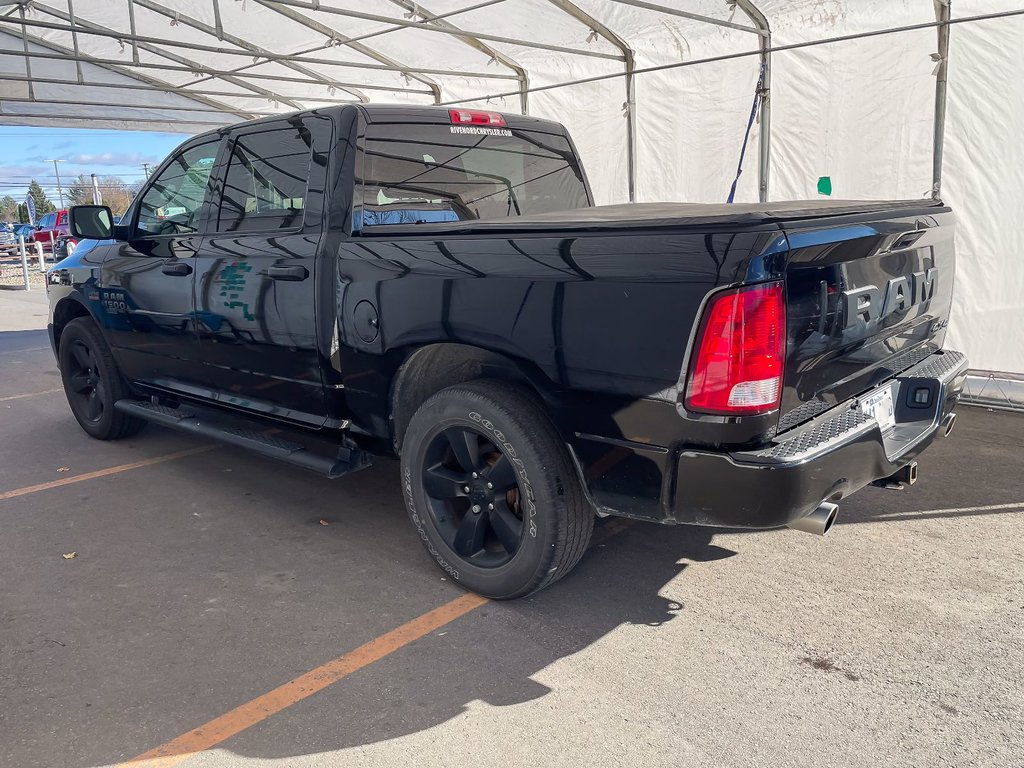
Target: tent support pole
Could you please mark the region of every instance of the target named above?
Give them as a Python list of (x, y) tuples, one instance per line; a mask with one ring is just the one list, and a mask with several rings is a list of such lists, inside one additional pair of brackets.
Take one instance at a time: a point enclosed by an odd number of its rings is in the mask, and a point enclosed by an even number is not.
[[(133, 81), (131, 87), (138, 88), (138, 83), (142, 83), (156, 90), (177, 95), (181, 95), (207, 105), (220, 108), (227, 115), (234, 115), (244, 120), (253, 118), (255, 114), (207, 97), (212, 94), (191, 94), (178, 86), (132, 71), (127, 63), (116, 63), (95, 58), (83, 53), (79, 55), (83, 62), (117, 73)], [(38, 58), (68, 59), (74, 57), (74, 53), (71, 49), (34, 36), (22, 31), (25, 44), (25, 55), (27, 59)], [(125, 83), (94, 83), (87, 81), (79, 84), (75, 81), (68, 81), (52, 78), (32, 77), (30, 65), (27, 69), (27, 77), (7, 76), (3, 79), (18, 81), (27, 80), (30, 98), (37, 100), (33, 91), (33, 83), (72, 84), (88, 87), (100, 87), (121, 88), (125, 87)], [(52, 53), (46, 53), (36, 50), (29, 50), (29, 44), (44, 48)], [(234, 96), (237, 94), (223, 93), (227, 96)], [(35, 8), (39, 9), (40, 5), (36, 3)]]
[[(277, 5), (267, 0), (255, 0), (256, 3), (328, 38), (330, 44), (347, 46), (358, 52), (386, 65), (397, 67), (404, 67), (401, 63), (387, 56), (368, 46), (352, 41), (337, 30), (319, 22), (290, 7)], [(439, 104), (441, 100), (441, 91), (439, 86), (433, 79), (416, 73), (415, 68), (411, 67), (405, 67), (401, 74), (412, 80), (422, 83), (429, 88), (435, 104)]]
[[(77, 80), (79, 84), (84, 82), (83, 72), (82, 68), (81, 61), (77, 59), (80, 53), (77, 30), (72, 32), (72, 45), (76, 58), (75, 67), (76, 65)], [(69, 18), (69, 22), (73, 30), (76, 27), (73, 0), (67, 0)]]
[[(241, 49), (259, 55), (271, 52), (238, 36), (221, 31), (219, 37), (217, 29), (201, 21), (153, 0), (134, 0), (139, 6), (170, 19), (175, 24), (182, 24), (208, 35), (224, 41)], [(278, 60), (279, 65), (300, 73), (313, 80), (318, 81), (329, 87), (345, 91), (366, 104), (370, 99), (359, 89), (340, 82), (302, 64), (286, 60)]]
[(140, 62), (138, 43), (136, 39), (137, 35), (135, 13), (134, 4), (133, 0), (127, 0), (130, 32), (131, 36), (132, 58), (134, 64), (139, 66)]
[[(461, 29), (461, 28), (430, 13), (421, 5), (411, 0), (391, 0), (392, 3), (414, 15), (421, 15), (430, 22), (430, 26), (436, 31), (444, 32), (457, 38), (467, 45), (488, 56), (497, 63), (501, 64), (515, 73), (519, 84), (519, 92), (521, 111), (524, 115), (528, 114), (529, 80), (527, 70), (510, 57), (495, 49), (482, 39)], [(414, 20), (411, 26), (416, 26)]]
[(626, 120), (628, 202), (636, 202), (637, 157), (636, 122), (636, 109), (634, 83), (635, 63), (634, 52), (624, 39), (589, 14), (570, 0), (548, 0), (556, 7), (590, 29), (595, 35), (599, 35), (618, 49), (624, 62), (626, 101), (623, 107)]
[(938, 42), (934, 115), (933, 141), (932, 184), (931, 195), (934, 200), (940, 198), (947, 99), (947, 85), (951, 8), (951, 0), (934, 0), (937, 20), (939, 24), (937, 31)]
[(754, 28), (704, 15), (648, 2), (644, 0), (611, 0), (612, 2), (652, 11), (721, 27), (759, 34), (765, 34), (760, 29)]
[(769, 197), (771, 124), (771, 55), (772, 43), (770, 27), (767, 18), (758, 8), (752, 0), (736, 0), (736, 4), (750, 19), (758, 31), (759, 39), (760, 58), (764, 73), (761, 85), (760, 126), (758, 136), (758, 196), (761, 203), (767, 202)]
[[(282, 75), (237, 74), (234, 70), (224, 71), (203, 66), (201, 72), (209, 73), (212, 77), (253, 78), (266, 79), (276, 82), (295, 83), (314, 86), (325, 86), (321, 81)], [(117, 60), (92, 58), (87, 54), (76, 55), (68, 48), (66, 53), (47, 53), (36, 51), (29, 52), (28, 57), (48, 60), (77, 61), (99, 65), (114, 64), (126, 69), (132, 65)], [(381, 85), (369, 85), (361, 83), (345, 83), (353, 88), (379, 91), (424, 94), (432, 95), (431, 89)], [(185, 65), (180, 66), (152, 63), (145, 63), (144, 67), (165, 71), (194, 73), (196, 68)], [(193, 83), (187, 83), (180, 86), (171, 86), (171, 92), (188, 94)], [(331, 102), (334, 98), (308, 97), (301, 97), (305, 100)], [(0, 49), (0, 56), (17, 54), (19, 52), (9, 49)], [(247, 94), (226, 94), (246, 98)], [(78, 84), (85, 86), (92, 85), (87, 82)], [(36, 78), (36, 82), (43, 82), (41, 78)], [(138, 77), (133, 72), (128, 75)], [(281, 96), (273, 99), (281, 101)], [(11, 79), (5, 75), (3, 79)]]
[[(186, 67), (195, 72), (210, 71), (200, 63), (133, 36), (141, 49)], [(298, 103), (254, 84), (250, 84), (239, 78), (235, 78), (224, 75), (222, 79), (244, 89), (277, 102), (286, 104), (297, 110), (302, 108)], [(84, 20), (78, 16), (75, 25), (79, 32), (121, 40), (126, 39), (124, 35)], [(48, 6), (36, 0), (33, 3), (33, 9), (65, 21), (69, 21), (69, 15), (60, 9)], [(70, 32), (71, 28), (63, 25), (46, 22), (33, 21), (28, 24), (41, 28), (47, 28)], [(142, 65), (129, 65), (126, 61), (108, 65), (123, 68)], [(95, 56), (92, 60), (107, 65), (106, 61)], [(139, 75), (129, 75), (141, 79), (145, 78)], [(51, 49), (58, 50), (57, 46), (50, 45)]]
[[(264, 63), (289, 61), (287, 62), (350, 68), (403, 72), (402, 67), (394, 67), (383, 64), (314, 58), (289, 54), (279, 54), (266, 51), (256, 54), (238, 47), (220, 47), (191, 42), (138, 35), (130, 36), (122, 32), (106, 29), (96, 24), (84, 22), (81, 17), (77, 17), (77, 33), (128, 42), (136, 42), (142, 50), (149, 50), (162, 56), (170, 56), (169, 52), (162, 48), (150, 49), (145, 46), (163, 46), (225, 55), (267, 59)], [(509, 75), (425, 67), (416, 67), (417, 73), (500, 79), (520, 79), (513, 75)], [(27, 19), (23, 22), (25, 27), (71, 32), (72, 28), (66, 24)], [(65, 21), (69, 18), (66, 12), (44, 5), (40, 0), (32, 0), (32, 8)], [(0, 25), (21, 25), (20, 21), (0, 14)], [(612, 54), (585, 54), (618, 60), (619, 56)], [(213, 68), (194, 62), (194, 69), (198, 71)], [(135, 4), (142, 5), (144, 0), (134, 0)], [(179, 21), (183, 23), (183, 18), (179, 13)], [(327, 11), (327, 6), (322, 6), (321, 10)], [(244, 67), (236, 71), (252, 68)]]
[[(23, 23), (21, 29), (24, 53), (25, 55), (24, 60), (28, 84), (28, 93), (30, 99), (34, 99), (34, 92), (30, 53), (28, 35), (26, 27)], [(24, 5), (19, 5), (19, 14), (22, 22), (25, 22), (25, 9)]]

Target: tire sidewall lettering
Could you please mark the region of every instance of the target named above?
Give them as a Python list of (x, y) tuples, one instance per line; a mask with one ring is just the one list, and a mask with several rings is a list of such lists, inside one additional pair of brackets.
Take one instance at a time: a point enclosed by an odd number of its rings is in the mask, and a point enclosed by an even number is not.
[(490, 433), (506, 455), (513, 462), (520, 480), (520, 485), (527, 502), (526, 516), (528, 524), (528, 530), (531, 538), (536, 538), (538, 530), (536, 521), (537, 513), (534, 490), (525, 465), (515, 448), (501, 430), (497, 429), (491, 421), (475, 411), (470, 411), (467, 418), (478, 424)]
[(435, 548), (426, 531), (424, 522), (416, 507), (413, 491), (411, 468), (406, 468), (403, 479), (403, 485), (410, 516), (419, 535), (429, 553), (443, 570), (456, 580), (460, 579), (459, 571), (447, 561), (441, 553)]

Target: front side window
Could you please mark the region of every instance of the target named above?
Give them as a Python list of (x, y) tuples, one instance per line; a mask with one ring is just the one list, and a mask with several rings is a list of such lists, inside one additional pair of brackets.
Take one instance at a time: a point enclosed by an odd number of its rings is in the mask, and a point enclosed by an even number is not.
[(228, 167), (223, 198), (220, 205), (217, 230), (222, 232), (267, 231), (297, 228), (302, 224), (312, 148), (312, 136), (304, 125), (239, 136), (235, 141)]
[(585, 207), (590, 203), (578, 161), (564, 136), (517, 129), (469, 129), (459, 126), (395, 124), (371, 125), (367, 132), (363, 163), (361, 227), (389, 224), (420, 224), (527, 215)]
[(199, 214), (207, 189), (219, 145), (219, 138), (194, 146), (178, 154), (166, 168), (159, 174), (145, 193), (139, 205), (137, 228), (141, 234), (184, 234), (196, 232), (199, 225)]

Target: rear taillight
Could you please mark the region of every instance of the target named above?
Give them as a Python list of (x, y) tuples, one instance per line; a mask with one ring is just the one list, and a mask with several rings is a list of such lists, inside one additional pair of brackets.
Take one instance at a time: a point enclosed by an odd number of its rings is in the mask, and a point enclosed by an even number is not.
[(501, 113), (475, 110), (449, 109), (451, 123), (457, 124), (498, 127), (506, 127), (505, 120)]
[(730, 415), (746, 415), (770, 412), (780, 406), (784, 365), (786, 329), (783, 287), (781, 283), (769, 283), (717, 294), (708, 304), (694, 349), (686, 393), (685, 406), (691, 411)]

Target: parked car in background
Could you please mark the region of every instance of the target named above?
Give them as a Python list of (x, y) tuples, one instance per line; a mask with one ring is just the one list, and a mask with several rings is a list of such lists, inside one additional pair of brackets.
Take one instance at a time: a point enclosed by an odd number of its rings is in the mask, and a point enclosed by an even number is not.
[(26, 242), (31, 242), (31, 237), (35, 229), (33, 225), (26, 223), (18, 223), (13, 225), (13, 232), (16, 240), (23, 236)]
[(7, 224), (0, 224), (0, 253), (9, 253), (17, 250), (17, 239), (15, 235), (13, 227)]
[(44, 249), (55, 248), (58, 240), (62, 235), (71, 235), (68, 226), (68, 212), (66, 208), (48, 213), (42, 216), (32, 234), (32, 238), (26, 242), (40, 242)]
[(79, 239), (69, 234), (62, 234), (57, 240), (54, 252), (54, 256), (59, 259), (72, 255), (79, 242)]

